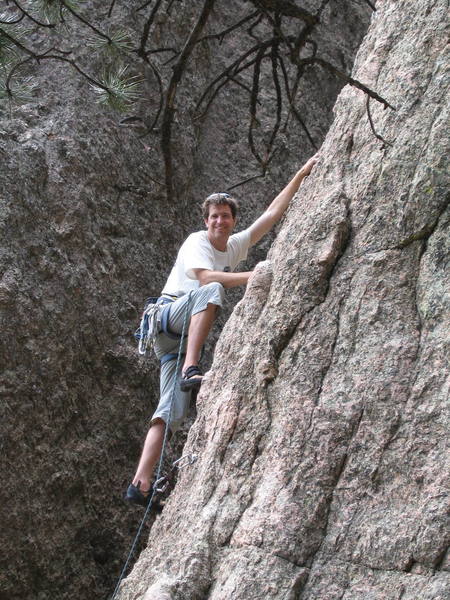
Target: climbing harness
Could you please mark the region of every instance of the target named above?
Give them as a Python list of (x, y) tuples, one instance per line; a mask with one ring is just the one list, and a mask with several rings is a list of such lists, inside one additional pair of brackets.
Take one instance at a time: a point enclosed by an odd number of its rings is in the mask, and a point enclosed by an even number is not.
[[(129, 564), (134, 552), (153, 502), (155, 494), (165, 491), (169, 484), (168, 478), (161, 475), (164, 455), (168, 439), (169, 427), (178, 379), (174, 376), (174, 382), (172, 387), (169, 408), (169, 415), (165, 424), (164, 435), (160, 457), (158, 464), (155, 481), (152, 487), (151, 495), (142, 519), (112, 596), (110, 600), (115, 600), (121, 583), (127, 571)], [(143, 319), (141, 319), (141, 325), (134, 336), (137, 337), (138, 332), (141, 337), (138, 338), (140, 343), (144, 335), (146, 340), (142, 347), (144, 355), (150, 339), (153, 341), (158, 332), (158, 324), (159, 308), (167, 302), (171, 302), (176, 298), (164, 295), (160, 298), (149, 298), (144, 309)], [(177, 359), (175, 373), (179, 372), (181, 358), (182, 354), (181, 351), (184, 338), (187, 334), (187, 324), (191, 301), (192, 292), (189, 292), (188, 300), (186, 306), (181, 335), (170, 332), (171, 336), (175, 336), (180, 339), (177, 354), (170, 354), (171, 358), (166, 360)], [(176, 468), (181, 469), (194, 463), (197, 459), (196, 454), (188, 454), (181, 457), (172, 464), (172, 471)], [(151, 313), (151, 321), (149, 317), (147, 332), (142, 329), (142, 324), (144, 320), (144, 316), (149, 305), (155, 305), (159, 307), (155, 315)], [(166, 335), (168, 330), (168, 314), (167, 316), (165, 326), (161, 323), (161, 327)], [(164, 360), (166, 354), (160, 361)], [(169, 313), (169, 310), (162, 313)], [(151, 300), (156, 300), (153, 302), (148, 302)]]
[[(164, 294), (160, 297), (149, 297), (146, 301), (140, 324), (134, 335), (138, 342), (138, 353), (145, 356), (149, 344), (154, 344), (157, 334), (163, 332), (167, 337), (177, 340), (181, 340), (185, 337), (183, 332), (181, 335), (170, 330), (169, 326), (170, 306), (165, 308), (166, 304), (174, 302), (178, 297), (167, 294)], [(179, 353), (167, 353), (160, 359), (161, 365), (177, 357)]]

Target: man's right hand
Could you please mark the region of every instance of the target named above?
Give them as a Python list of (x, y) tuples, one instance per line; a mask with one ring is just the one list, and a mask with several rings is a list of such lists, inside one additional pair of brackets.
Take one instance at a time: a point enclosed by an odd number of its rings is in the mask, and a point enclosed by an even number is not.
[(314, 166), (318, 161), (319, 157), (319, 153), (317, 153), (307, 161), (300, 170), (304, 177), (308, 176), (311, 172)]

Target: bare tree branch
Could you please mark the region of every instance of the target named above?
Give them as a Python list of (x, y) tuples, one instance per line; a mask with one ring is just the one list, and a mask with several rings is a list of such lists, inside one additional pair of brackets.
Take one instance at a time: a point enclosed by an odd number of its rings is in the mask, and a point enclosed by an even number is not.
[(373, 122), (370, 110), (370, 98), (371, 97), (367, 96), (366, 101), (366, 107), (368, 118), (372, 132), (376, 138), (383, 142), (383, 147), (387, 145), (392, 147), (392, 143), (384, 139), (381, 135), (376, 132)]
[(136, 9), (136, 12), (138, 12), (142, 10), (147, 7), (147, 6), (151, 4), (152, 0), (149, 0)]
[[(235, 79), (236, 75), (244, 71), (256, 63), (257, 59), (256, 57), (254, 58), (238, 68), (232, 71), (232, 74), (228, 74), (223, 77), (223, 81), (217, 86), (206, 104), (204, 109), (202, 113), (196, 116), (195, 119), (197, 120), (205, 116), (210, 106), (221, 89), (231, 81), (243, 87), (251, 94), (252, 90), (247, 86), (239, 82)], [(266, 53), (263, 58), (268, 58), (271, 54)], [(196, 106), (196, 111), (200, 104), (200, 100)], [(209, 86), (209, 91), (213, 87)], [(256, 103), (260, 104), (259, 99)]]
[[(375, 130), (369, 104), (371, 97), (386, 107), (394, 108), (388, 102), (367, 86), (318, 56), (320, 45), (312, 36), (330, 0), (319, 0), (315, 15), (300, 7), (295, 0), (251, 0), (256, 9), (221, 31), (202, 35), (203, 30), (215, 5), (215, 0), (202, 0), (200, 12), (181, 49), (172, 47), (168, 37), (156, 47), (151, 48), (151, 39), (156, 18), (163, 9), (167, 17), (176, 4), (174, 0), (157, 0), (153, 2), (142, 0), (142, 4), (134, 12), (142, 11), (151, 5), (148, 16), (143, 18), (144, 23), (134, 51), (151, 70), (147, 73), (154, 91), (151, 100), (156, 109), (150, 118), (141, 121), (144, 125), (151, 121), (142, 137), (157, 129), (160, 123), (160, 144), (164, 162), (166, 191), (169, 201), (173, 195), (172, 148), (173, 126), (178, 89), (195, 46), (215, 40), (221, 44), (224, 38), (236, 32), (256, 41), (213, 79), (201, 92), (195, 110), (194, 120), (204, 116), (219, 93), (226, 85), (238, 85), (249, 95), (248, 146), (263, 172), (231, 187), (237, 187), (264, 175), (276, 152), (277, 139), (281, 126), (286, 130), (291, 117), (299, 124), (310, 144), (316, 149), (316, 144), (299, 109), (295, 106), (302, 79), (309, 68), (319, 66), (348, 84), (362, 90), (367, 97), (366, 105), (369, 122), (375, 137), (388, 144)], [(12, 67), (6, 77), (6, 91), (11, 96), (20, 94), (11, 84), (12, 79), (27, 62), (47, 60), (58, 60), (71, 66), (91, 84), (107, 93), (100, 92), (103, 102), (116, 99), (116, 107), (123, 96), (116, 80), (102, 77), (100, 82), (84, 70), (70, 55), (54, 47), (42, 52), (33, 51), (15, 30), (4, 27), (0, 31), (10, 49), (13, 44), (23, 57)], [(27, 1), (11, 0), (11, 4), (20, 16), (14, 21), (0, 21), (2, 25), (13, 25), (29, 18), (37, 27), (51, 28), (63, 23), (68, 13), (110, 44), (116, 44), (113, 36), (103, 32), (97, 21), (78, 13), (69, 0), (58, 0), (59, 16), (55, 16), (56, 23), (42, 23), (30, 13)], [(261, 94), (262, 80), (266, 88), (270, 87), (270, 104), (265, 106), (273, 115), (270, 129), (258, 131), (257, 126), (263, 100), (267, 104), (267, 94)], [(169, 53), (169, 60), (152, 61), (152, 55)], [(117, 0), (109, 0), (108, 17), (112, 15)], [(305, 47), (310, 48), (310, 55), (303, 59)], [(373, 0), (363, 0), (374, 10)], [(218, 44), (210, 48), (213, 56)]]
[[(240, 81), (235, 78), (237, 77), (229, 77), (228, 81), (232, 82), (241, 87), (249, 93), (251, 94), (251, 89), (247, 85)], [(260, 105), (261, 103), (259, 99), (257, 99), (257, 103)]]
[(164, 103), (164, 92), (162, 78), (158, 70), (154, 64), (150, 60), (146, 55), (146, 62), (152, 70), (156, 78), (158, 83), (159, 93), (159, 106), (153, 121), (148, 128), (147, 134), (151, 133), (157, 125), (158, 121), (163, 109)]
[(260, 42), (252, 47), (242, 55), (235, 61), (230, 65), (207, 86), (204, 91), (196, 106), (197, 111), (201, 105), (206, 97), (214, 87), (221, 79), (226, 77), (232, 74), (233, 76), (237, 74), (236, 68), (250, 55), (256, 53), (261, 49), (267, 49), (272, 46), (273, 42), (278, 38), (271, 38), (263, 42)]
[[(145, 49), (149, 36), (150, 30), (155, 18), (161, 4), (163, 0), (157, 0), (155, 5), (152, 10), (150, 15), (145, 24), (143, 32), (139, 49), (137, 51), (138, 55), (143, 58), (145, 57)], [(138, 9), (139, 10), (144, 7), (144, 5)]]
[(253, 34), (253, 30), (260, 24), (263, 19), (263, 14), (261, 13), (254, 23), (247, 29), (247, 34), (252, 38), (259, 41), (257, 37)]
[(318, 64), (348, 84), (359, 89), (372, 98), (383, 104), (385, 108), (389, 107), (393, 110), (396, 110), (389, 102), (380, 96), (366, 85), (355, 79), (338, 69), (330, 63), (318, 57), (311, 57), (309, 58), (299, 60), (298, 63), (306, 65), (315, 63)]
[(258, 10), (245, 17), (235, 24), (226, 29), (221, 32), (204, 36), (198, 39), (197, 43), (198, 43), (212, 39), (220, 39), (220, 41), (223, 41), (223, 38), (230, 33), (240, 27), (245, 23), (255, 18), (260, 14)]
[[(297, 120), (306, 134), (307, 138), (315, 150), (319, 149), (317, 145), (314, 141), (306, 125), (297, 109), (294, 104), (294, 100), (296, 91), (296, 88), (294, 93), (289, 88), (289, 80), (286, 68), (283, 61), (280, 56), (280, 65), (282, 70), (285, 86), (286, 94), (289, 102), (290, 110)], [(297, 79), (294, 83), (294, 86), (297, 86), (301, 75), (298, 71), (297, 75)]]
[(272, 150), (277, 134), (281, 124), (283, 99), (278, 75), (278, 42), (273, 44), (271, 54), (272, 76), (276, 94), (276, 105), (277, 103), (276, 119), (269, 141), (267, 145), (265, 162), (266, 167), (273, 158)]
[(278, 13), (282, 15), (299, 19), (307, 23), (313, 24), (317, 23), (317, 17), (304, 9), (299, 7), (293, 2), (290, 0), (253, 0), (253, 3), (257, 6), (263, 9)]
[(161, 136), (161, 146), (164, 159), (165, 168), (166, 190), (168, 201), (172, 199), (173, 193), (172, 170), (171, 137), (171, 131), (175, 106), (175, 99), (178, 85), (181, 80), (183, 72), (189, 57), (206, 23), (210, 13), (216, 0), (205, 0), (199, 17), (186, 42), (178, 61), (173, 68), (173, 72), (166, 95), (166, 102), (162, 119)]
[(248, 131), (248, 141), (251, 152), (255, 158), (264, 170), (264, 162), (257, 151), (254, 141), (253, 132), (254, 127), (257, 120), (256, 115), (257, 103), (257, 99), (259, 91), (259, 83), (261, 64), (264, 57), (265, 49), (266, 48), (262, 47), (258, 50), (253, 74), (252, 91), (250, 103), (250, 121)]
[(376, 8), (374, 4), (369, 0), (365, 0), (365, 1), (373, 11), (376, 11)]
[(112, 0), (108, 11), (108, 17), (109, 19), (112, 15), (112, 13), (116, 3), (116, 0)]
[(246, 184), (258, 178), (264, 177), (265, 176), (265, 172), (263, 172), (259, 174), (248, 178), (235, 184), (234, 184), (226, 189), (227, 192), (229, 192), (236, 188)]
[[(147, 55), (167, 52), (171, 52), (175, 56), (179, 55), (179, 51), (177, 49), (168, 47), (166, 48), (159, 48), (148, 50), (145, 53), (146, 57)], [(174, 58), (173, 56), (172, 59)]]

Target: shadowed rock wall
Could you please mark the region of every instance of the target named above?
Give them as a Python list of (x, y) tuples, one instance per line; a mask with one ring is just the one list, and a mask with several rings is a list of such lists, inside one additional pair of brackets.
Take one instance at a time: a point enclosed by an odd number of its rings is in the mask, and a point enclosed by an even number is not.
[[(1, 320), (0, 363), (0, 427), (1, 445), (0, 526), (1, 534), (0, 596), (2, 600), (104, 599), (114, 586), (142, 513), (126, 509), (121, 498), (135, 465), (149, 418), (158, 399), (157, 364), (138, 359), (133, 337), (145, 296), (159, 293), (177, 250), (186, 233), (202, 226), (197, 203), (205, 194), (254, 175), (256, 168), (247, 148), (248, 93), (239, 87), (220, 95), (205, 120), (194, 125), (190, 120), (201, 87), (242, 48), (225, 38), (223, 62), (212, 66), (213, 60), (203, 45), (196, 51), (183, 79), (174, 126), (175, 203), (168, 204), (159, 181), (164, 180), (157, 137), (140, 138), (117, 124), (121, 117), (95, 105), (90, 86), (57, 63), (42, 63), (34, 73), (38, 86), (33, 101), (11, 110), (3, 104), (0, 110), (0, 297)], [(292, 123), (266, 178), (251, 185), (251, 197), (243, 193), (243, 223), (249, 222), (313, 151), (307, 140), (299, 147), (300, 128)], [(349, 68), (371, 11), (364, 2), (350, 5), (344, 11), (331, 1), (321, 33), (325, 54), (333, 57), (336, 46), (339, 66)], [(330, 110), (341, 84), (323, 74), (309, 78), (313, 95), (304, 94), (301, 111), (318, 144), (323, 139), (331, 120)], [(177, 2), (178, 20), (167, 31), (164, 19), (159, 22), (157, 44), (181, 43), (194, 23), (200, 3)], [(254, 7), (244, 3), (218, 2), (209, 32), (221, 31)], [(141, 31), (145, 19), (131, 11), (143, 2), (115, 3), (114, 22)], [(132, 112), (149, 120), (155, 107), (146, 95)], [(133, 60), (131, 71), (144, 76), (146, 92), (157, 83)], [(82, 4), (91, 17), (106, 10), (103, 1)], [(35, 30), (29, 41), (42, 49), (49, 47)], [(93, 52), (82, 43), (74, 54), (83, 60)], [(72, 39), (82, 40), (87, 31), (75, 25), (71, 30)], [(334, 26), (327, 39), (326, 28)]]
[(373, 124), (386, 143), (375, 138), (369, 127), (365, 96), (346, 86), (336, 103), (335, 120), (321, 150), (321, 160), (297, 196), (267, 260), (260, 264), (245, 294), (227, 324), (217, 346), (212, 369), (198, 397), (198, 417), (189, 434), (186, 450), (199, 454), (199, 462), (184, 471), (164, 511), (153, 526), (147, 548), (121, 589), (120, 600), (259, 600), (263, 598), (299, 600), (443, 600), (449, 596), (448, 485), (449, 300), (448, 128), (448, 56), (446, 46), (447, 1), (378, 1), (377, 11), (358, 55), (355, 76), (376, 88), (397, 110), (389, 110), (371, 101)]

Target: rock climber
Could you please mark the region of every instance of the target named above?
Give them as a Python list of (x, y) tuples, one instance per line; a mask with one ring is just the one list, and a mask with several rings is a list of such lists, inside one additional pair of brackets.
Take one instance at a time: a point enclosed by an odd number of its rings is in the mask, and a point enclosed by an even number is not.
[[(167, 322), (166, 330), (158, 332), (154, 345), (155, 352), (161, 363), (160, 386), (160, 400), (152, 419), (135, 475), (126, 492), (125, 499), (146, 507), (151, 496), (151, 481), (154, 468), (162, 449), (166, 424), (170, 419), (169, 426), (172, 434), (179, 428), (187, 411), (191, 391), (199, 389), (203, 376), (199, 367), (201, 349), (210, 331), (218, 308), (223, 305), (224, 289), (246, 285), (253, 271), (233, 272), (239, 263), (246, 259), (248, 249), (259, 241), (281, 218), (304, 178), (309, 175), (317, 159), (316, 155), (307, 161), (259, 218), (249, 227), (243, 231), (233, 234), (237, 219), (237, 201), (226, 193), (216, 193), (207, 197), (202, 206), (205, 230), (192, 233), (182, 245), (159, 300), (161, 304), (160, 322)], [(188, 336), (181, 341), (181, 373), (176, 373), (177, 357), (186, 310), (188, 313)]]

